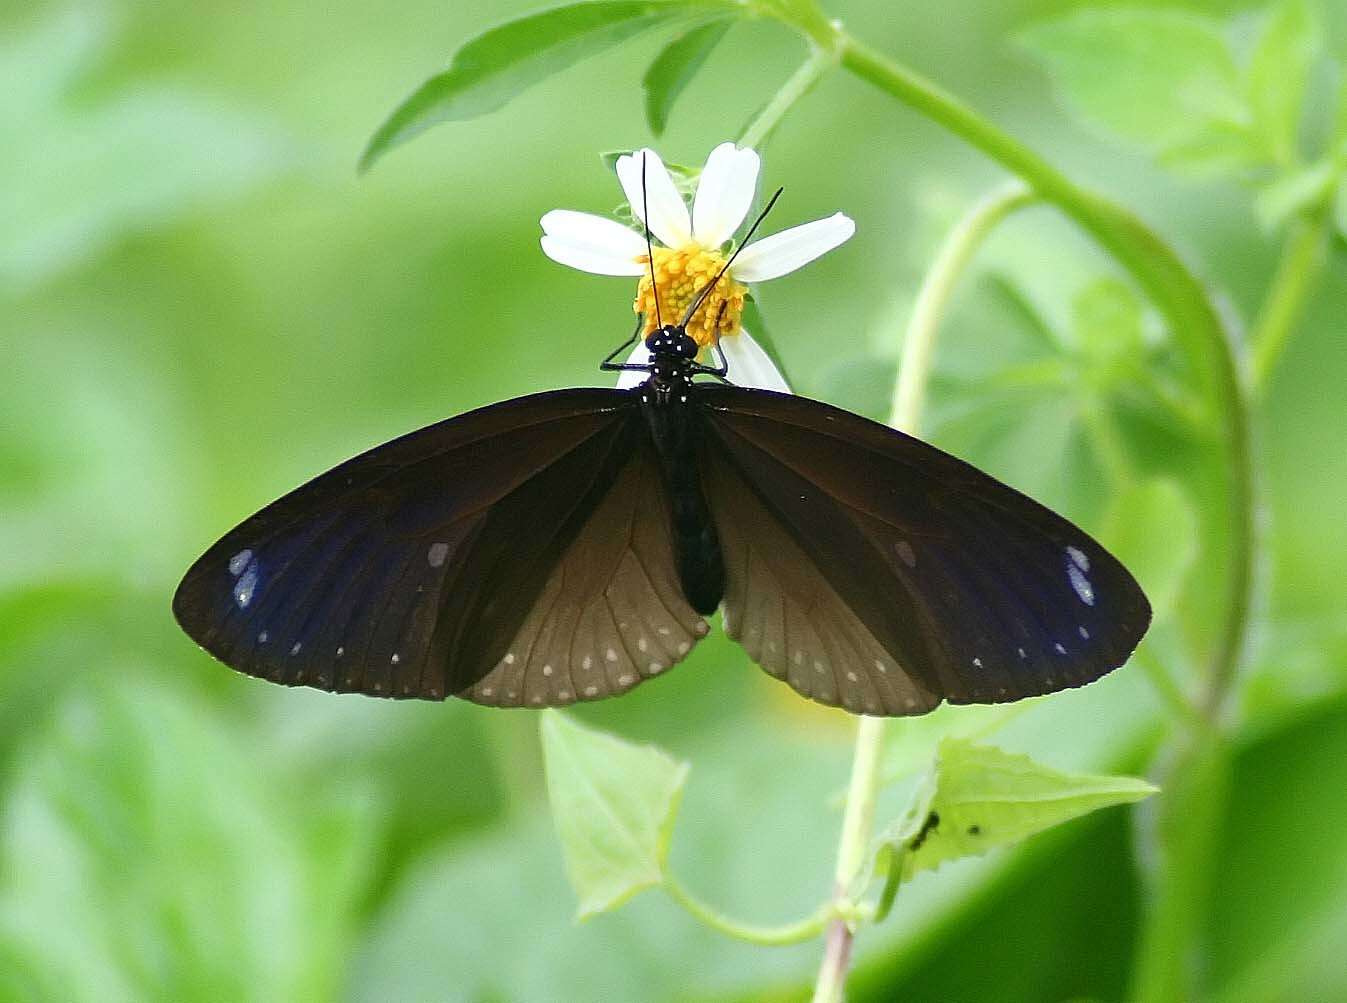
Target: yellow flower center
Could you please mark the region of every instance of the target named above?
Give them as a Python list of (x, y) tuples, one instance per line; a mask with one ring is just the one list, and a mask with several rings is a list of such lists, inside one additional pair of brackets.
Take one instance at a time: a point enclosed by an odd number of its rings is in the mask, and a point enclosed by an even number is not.
[[(725, 265), (727, 259), (716, 251), (691, 245), (681, 248), (653, 248), (655, 287), (658, 291), (659, 312), (666, 324), (677, 323), (695, 299)], [(716, 285), (686, 327), (687, 334), (703, 347), (713, 345), (718, 318), (719, 334), (723, 336), (738, 333), (746, 289), (727, 274)], [(640, 280), (633, 310), (645, 317), (644, 332), (647, 336), (658, 328), (657, 315), (650, 274)]]

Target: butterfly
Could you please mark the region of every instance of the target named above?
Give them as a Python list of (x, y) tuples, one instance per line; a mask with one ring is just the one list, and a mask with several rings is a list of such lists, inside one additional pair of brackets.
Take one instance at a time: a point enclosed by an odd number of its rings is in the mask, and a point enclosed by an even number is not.
[(915, 438), (818, 400), (729, 384), (727, 367), (703, 364), (685, 325), (718, 279), (711, 281), (679, 323), (661, 324), (645, 339), (646, 363), (612, 361), (639, 338), (645, 322), (600, 365), (607, 370), (639, 370), (646, 378), (633, 388), (560, 389), (496, 403), (415, 431), (348, 460), (274, 502), (230, 531), (190, 567), (172, 600), (176, 621), (205, 651), (240, 672), (284, 684), (397, 698), (460, 699), (495, 707), (551, 707), (620, 695), (674, 667), (709, 633), (708, 616), (721, 609), (723, 628), (759, 666), (808, 699), (864, 715), (916, 715), (949, 703), (1002, 703), (1088, 683), (1125, 663), (1150, 624), (1150, 606), (1133, 576), (1104, 547), (1064, 518), (974, 467)]

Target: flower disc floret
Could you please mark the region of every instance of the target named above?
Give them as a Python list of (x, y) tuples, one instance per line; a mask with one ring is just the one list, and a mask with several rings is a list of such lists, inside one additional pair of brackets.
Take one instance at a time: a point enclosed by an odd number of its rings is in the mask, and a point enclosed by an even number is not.
[[(654, 248), (654, 287), (648, 271), (640, 280), (633, 310), (644, 318), (644, 334), (654, 333), (658, 326), (657, 315), (669, 324), (680, 320), (695, 300), (725, 267), (727, 258), (718, 252), (691, 245), (679, 248)], [(687, 323), (686, 333), (704, 349), (716, 342), (717, 329), (720, 337), (737, 335), (747, 289), (727, 274), (721, 277), (695, 314)], [(655, 297), (653, 291), (658, 292), (658, 311)], [(643, 265), (650, 260), (643, 256)]]
[[(660, 324), (678, 324), (703, 289), (729, 261), (723, 249), (749, 216), (761, 163), (755, 151), (725, 142), (712, 151), (699, 176), (690, 210), (659, 156), (648, 148), (618, 158), (615, 169), (634, 216), (649, 232), (653, 252), (647, 252), (647, 234), (606, 218), (569, 210), (553, 210), (542, 217), (542, 250), (555, 261), (591, 273), (638, 278), (635, 311), (643, 317), (646, 335)], [(788, 393), (789, 387), (771, 359), (741, 325), (747, 283), (766, 281), (792, 272), (846, 241), (854, 232), (854, 221), (840, 212), (747, 243), (694, 316), (688, 319), (686, 331), (704, 350), (719, 340), (732, 382)], [(634, 387), (644, 380), (651, 353), (638, 341), (618, 382), (619, 387)]]

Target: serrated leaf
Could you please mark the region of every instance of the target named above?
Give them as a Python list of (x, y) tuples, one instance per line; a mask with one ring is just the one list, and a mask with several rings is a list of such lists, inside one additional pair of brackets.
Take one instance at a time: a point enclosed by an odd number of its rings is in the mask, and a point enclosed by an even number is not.
[(1157, 621), (1171, 612), (1186, 577), (1198, 556), (1199, 522), (1191, 501), (1177, 481), (1157, 477), (1129, 487), (1115, 496), (1105, 517), (1101, 539), (1135, 576), (1148, 597)]
[(689, 767), (656, 747), (629, 743), (612, 735), (586, 727), (561, 712), (547, 711), (541, 717), (540, 725), (550, 805), (563, 848), (568, 876), (579, 898), (578, 913), (581, 919), (616, 907), (641, 890), (662, 883), (671, 830)]
[(1294, 163), (1305, 94), (1311, 69), (1323, 46), (1323, 30), (1307, 0), (1283, 0), (1271, 9), (1250, 60), (1248, 86), (1254, 125), (1266, 156), (1273, 163), (1285, 166)]
[(946, 862), (1014, 843), (1044, 830), (1104, 807), (1138, 801), (1158, 791), (1146, 781), (1130, 777), (1069, 774), (1050, 768), (1022, 755), (952, 737), (942, 740), (933, 766), (903, 817), (882, 836), (882, 844), (891, 868), (890, 877), (901, 881)]
[(507, 22), (468, 41), (454, 53), (446, 70), (430, 79), (403, 101), (376, 131), (360, 158), (360, 170), (367, 170), (380, 157), (434, 125), (473, 118), (498, 110), (527, 88), (585, 58), (624, 41), (648, 29), (690, 16), (704, 16), (725, 6), (708, 0), (600, 0), (551, 8)]
[(675, 102), (696, 75), (733, 24), (731, 19), (720, 19), (692, 28), (676, 37), (663, 49), (649, 67), (643, 79), (646, 118), (653, 134), (662, 135)]
[(1021, 41), (1042, 63), (1070, 108), (1087, 123), (1157, 153), (1175, 156), (1211, 155), (1208, 147), (1219, 138), (1223, 160), (1231, 155), (1227, 147), (1232, 136), (1245, 146), (1249, 115), (1241, 75), (1218, 22), (1184, 12), (1119, 8), (1082, 11), (1032, 27), (1021, 35)]
[(1255, 210), (1261, 225), (1268, 230), (1277, 229), (1292, 217), (1322, 206), (1333, 190), (1337, 177), (1336, 165), (1326, 158), (1309, 165), (1295, 169), (1283, 175), (1260, 192), (1255, 201)]

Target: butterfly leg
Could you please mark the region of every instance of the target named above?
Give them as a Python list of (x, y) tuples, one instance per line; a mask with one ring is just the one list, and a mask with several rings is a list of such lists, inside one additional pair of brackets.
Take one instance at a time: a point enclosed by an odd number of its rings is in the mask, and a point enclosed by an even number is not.
[(636, 342), (645, 323), (645, 316), (640, 316), (632, 333), (629, 338), (612, 351), (600, 364), (601, 371), (617, 371), (632, 370), (649, 371), (649, 366), (642, 364), (614, 363), (614, 358), (626, 351)]
[(723, 316), (727, 304), (722, 303), (715, 326), (716, 335), (712, 347), (713, 351), (719, 358), (719, 367), (714, 367), (698, 364), (692, 368), (695, 373), (710, 375), (725, 383), (729, 382), (726, 378), (728, 371), (728, 362), (721, 347), (719, 333), (720, 321)]

